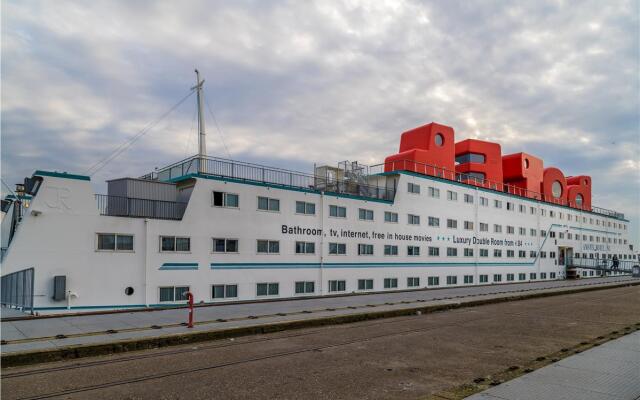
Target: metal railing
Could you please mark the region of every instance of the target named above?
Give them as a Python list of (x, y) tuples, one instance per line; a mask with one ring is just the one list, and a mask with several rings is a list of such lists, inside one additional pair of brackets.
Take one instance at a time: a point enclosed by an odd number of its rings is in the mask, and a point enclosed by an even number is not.
[(3, 306), (18, 308), (26, 311), (27, 309), (33, 315), (34, 285), (34, 268), (29, 268), (23, 270), (14, 272), (1, 277), (0, 290), (1, 290), (0, 301)]
[(568, 257), (565, 265), (569, 268), (577, 268), (590, 269), (604, 271), (616, 271), (630, 273), (632, 272), (633, 267), (639, 264), (637, 260), (617, 260), (617, 263), (612, 259), (599, 258), (599, 259)]
[(445, 168), (432, 165), (411, 160), (396, 160), (370, 166), (370, 171), (377, 174), (402, 170), (409, 171), (475, 186), (506, 193), (538, 200), (553, 204), (571, 207), (580, 210), (587, 211), (618, 219), (624, 219), (624, 214), (614, 211), (592, 206), (590, 210), (571, 201), (565, 201), (534, 191), (529, 190), (513, 185), (498, 181), (494, 181), (484, 178), (480, 178), (471, 174), (467, 174), (449, 170)]
[(131, 217), (160, 219), (179, 220), (183, 217), (187, 204), (186, 202), (176, 202), (144, 199), (104, 195), (97, 194), (95, 195), (100, 215), (110, 216)]
[(276, 185), (322, 191), (340, 194), (346, 194), (392, 201), (395, 195), (395, 188), (389, 188), (365, 184), (351, 180), (340, 180), (277, 168), (213, 157), (202, 157), (194, 156), (141, 177), (143, 179), (170, 181), (183, 176), (196, 173)]

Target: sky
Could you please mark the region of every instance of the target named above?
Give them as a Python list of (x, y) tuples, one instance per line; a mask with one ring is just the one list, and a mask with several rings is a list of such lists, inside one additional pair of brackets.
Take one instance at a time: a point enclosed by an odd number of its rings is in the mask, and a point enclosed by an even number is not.
[[(310, 172), (314, 163), (334, 165), (345, 159), (374, 165), (397, 151), (401, 132), (434, 121), (454, 127), (457, 140), (475, 138), (500, 142), (504, 154), (524, 151), (544, 159), (545, 165), (558, 167), (567, 175), (592, 175), (594, 205), (623, 212), (632, 222), (631, 241), (640, 246), (640, 31), (638, 1), (270, 1), (55, 1), (7, 0), (1, 2), (1, 176), (10, 186), (39, 169), (83, 173), (164, 113), (186, 95), (195, 83), (194, 67), (199, 69), (204, 79), (205, 97), (218, 122), (206, 111), (208, 154)], [(193, 95), (127, 150), (91, 177), (97, 191), (105, 192), (105, 179), (140, 175), (197, 153), (196, 105)]]

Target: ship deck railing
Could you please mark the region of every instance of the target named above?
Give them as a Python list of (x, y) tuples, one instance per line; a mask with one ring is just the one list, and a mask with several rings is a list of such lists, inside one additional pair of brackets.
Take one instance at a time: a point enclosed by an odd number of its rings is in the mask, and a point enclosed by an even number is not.
[(392, 173), (398, 171), (408, 171), (466, 184), (474, 186), (527, 198), (538, 200), (544, 202), (573, 208), (578, 210), (587, 211), (613, 218), (624, 220), (624, 214), (615, 211), (593, 206), (588, 208), (570, 201), (565, 201), (538, 192), (525, 189), (518, 186), (502, 182), (494, 181), (476, 176), (472, 174), (454, 171), (434, 165), (419, 162), (411, 160), (396, 160), (373, 165), (369, 167), (372, 174), (377, 174)]
[(566, 264), (567, 268), (577, 268), (604, 271), (616, 271), (628, 273), (632, 272), (634, 267), (637, 267), (639, 263), (637, 260), (617, 260), (617, 262), (612, 259), (606, 258), (584, 258), (568, 257)]
[(157, 180), (167, 182), (175, 181), (186, 176), (195, 176), (199, 175), (220, 177), (286, 187), (296, 188), (314, 191), (350, 195), (359, 197), (389, 201), (393, 201), (395, 196), (395, 188), (372, 185), (359, 181), (346, 179), (338, 180), (330, 177), (313, 175), (295, 171), (214, 157), (204, 157), (194, 156), (163, 168), (141, 177), (141, 179)]
[(187, 202), (178, 202), (114, 196), (97, 194), (95, 195), (100, 215), (108, 216), (127, 217), (175, 220), (181, 220), (186, 209)]

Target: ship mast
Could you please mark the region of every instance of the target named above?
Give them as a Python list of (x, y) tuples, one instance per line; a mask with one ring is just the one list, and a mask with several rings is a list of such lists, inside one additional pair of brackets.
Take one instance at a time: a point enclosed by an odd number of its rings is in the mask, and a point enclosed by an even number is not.
[(203, 111), (203, 101), (202, 88), (204, 83), (204, 79), (201, 82), (199, 72), (196, 68), (195, 72), (197, 81), (196, 84), (192, 89), (196, 89), (197, 93), (198, 121), (198, 147), (198, 173), (206, 173), (206, 140), (205, 125)]

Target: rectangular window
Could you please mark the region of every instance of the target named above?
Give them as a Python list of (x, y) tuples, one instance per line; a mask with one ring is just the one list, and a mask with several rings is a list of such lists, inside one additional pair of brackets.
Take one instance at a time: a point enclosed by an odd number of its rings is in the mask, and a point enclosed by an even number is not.
[(428, 286), (439, 286), (439, 277), (435, 277), (432, 276), (428, 277)]
[(239, 196), (236, 194), (214, 191), (213, 194), (213, 207), (221, 207), (238, 208), (239, 204)]
[(384, 288), (386, 289), (390, 289), (397, 288), (398, 286), (398, 282), (397, 278), (385, 278), (384, 281)]
[(102, 251), (133, 251), (133, 235), (122, 234), (102, 233), (97, 233), (97, 250)]
[(481, 196), (480, 199), (480, 205), (486, 207), (488, 206), (489, 202), (488, 198), (484, 197)]
[(536, 251), (530, 251), (530, 258), (536, 258), (537, 254)]
[(540, 258), (546, 258), (546, 251), (540, 251), (539, 256), (540, 254)]
[(359, 279), (358, 282), (358, 290), (372, 290), (373, 288), (373, 279)]
[(238, 297), (238, 291), (237, 284), (227, 285), (222, 284), (218, 285), (212, 285), (212, 299), (225, 298), (234, 298)]
[(409, 182), (408, 185), (408, 192), (410, 193), (419, 194), (420, 192), (420, 185)]
[(397, 256), (398, 254), (398, 246), (396, 245), (384, 245), (384, 255), (389, 256)]
[(494, 249), (494, 257), (502, 257), (502, 250), (498, 249)]
[(302, 201), (296, 201), (296, 214), (313, 215), (315, 215), (315, 203), (306, 202)]
[(473, 195), (465, 194), (464, 197), (464, 202), (469, 204), (473, 204), (474, 203), (474, 199)]
[(388, 212), (387, 210), (384, 214), (385, 223), (386, 222), (393, 223), (397, 223), (398, 221), (398, 214), (394, 212)]
[(213, 238), (213, 252), (218, 253), (238, 253), (238, 239)]
[(457, 197), (457, 192), (451, 191), (447, 191), (447, 199), (451, 201), (457, 201), (458, 195)]
[(310, 242), (296, 241), (295, 244), (295, 250), (296, 254), (315, 254), (315, 244), (314, 242)]
[(407, 280), (407, 287), (419, 287), (420, 285), (420, 278), (418, 277), (408, 277)]
[(256, 295), (259, 296), (277, 296), (279, 293), (279, 283), (257, 283), (256, 286)]
[(473, 284), (473, 275), (464, 275), (464, 284)]
[(522, 213), (526, 213), (526, 206), (522, 205), (519, 205), (519, 212)]
[[(373, 210), (365, 209), (359, 209), (359, 219), (362, 220), (373, 221), (374, 219), (374, 214)], [(396, 216), (396, 223), (397, 221), (397, 214)]]
[(547, 236), (547, 232), (544, 230), (540, 230), (540, 235), (541, 237), (545, 237)]
[(467, 257), (473, 257), (473, 252), (474, 254), (473, 248), (465, 248), (464, 251), (464, 256)]
[(420, 223), (420, 216), (411, 214), (408, 214), (408, 224), (413, 225), (419, 225)]
[(447, 219), (447, 228), (456, 229), (457, 229), (457, 220), (451, 219)]
[(502, 201), (498, 200), (494, 200), (494, 207), (497, 208), (502, 208)]
[(278, 254), (279, 252), (279, 241), (269, 240), (257, 240), (257, 252), (263, 254)]
[(526, 251), (524, 250), (519, 250), (519, 258), (526, 258)]
[(295, 293), (298, 294), (305, 294), (314, 293), (315, 291), (315, 282), (311, 281), (298, 281), (296, 282), (295, 283)]
[(524, 273), (519, 273), (518, 276), (518, 280), (523, 281), (521, 280), (526, 280), (526, 274)]
[(478, 250), (480, 251), (479, 253), (480, 257), (488, 257), (489, 255), (489, 250), (487, 249), (482, 249)]
[(471, 221), (464, 221), (464, 229), (467, 230), (473, 230), (474, 228), (474, 223)]
[(515, 279), (515, 275), (512, 273), (508, 273), (506, 279), (508, 281), (514, 281)]
[(514, 258), (515, 256), (515, 251), (513, 250), (507, 250), (507, 252), (506, 253), (508, 258)]
[(510, 202), (507, 202), (506, 205), (506, 209), (510, 211), (514, 211), (514, 204)]
[(479, 228), (481, 232), (488, 232), (489, 228), (489, 224), (487, 223), (482, 223), (482, 221), (479, 225)]
[(522, 227), (519, 227), (519, 235), (524, 236), (526, 236), (526, 228)]
[(530, 214), (533, 215), (537, 214), (537, 209), (534, 207), (530, 207)]
[(279, 212), (280, 210), (280, 203), (279, 199), (258, 196), (258, 210), (267, 211)]
[(536, 278), (536, 273), (530, 273), (529, 278), (531, 280), (535, 280)]
[(479, 276), (479, 279), (480, 283), (488, 283), (488, 275), (484, 274), (483, 274)]
[(346, 290), (346, 281), (342, 280), (330, 280), (329, 283), (329, 292), (341, 292)]
[(554, 272), (550, 272), (550, 279), (556, 279), (556, 273)]
[(188, 299), (186, 293), (189, 292), (189, 286), (172, 286), (168, 287), (159, 287), (159, 302), (165, 302), (184, 301)]
[(429, 187), (428, 190), (429, 196), (435, 198), (440, 198), (440, 190), (437, 188), (433, 187)]
[(439, 218), (430, 216), (429, 218), (428, 216), (428, 222), (429, 226), (435, 227), (439, 227)]
[(501, 233), (502, 231), (502, 226), (497, 224), (494, 224), (494, 233)]
[(344, 243), (329, 243), (329, 254), (334, 255), (346, 255), (346, 244)]
[(410, 256), (419, 256), (420, 254), (420, 247), (418, 246), (407, 246), (407, 255)]
[(330, 214), (329, 212), (330, 217), (341, 218), (346, 218), (346, 207), (343, 207), (335, 205), (330, 205), (329, 208)]
[(451, 247), (447, 247), (447, 256), (450, 257), (456, 257), (457, 255), (457, 248)]
[(501, 282), (502, 278), (501, 274), (494, 274), (493, 277), (493, 282)]
[(358, 255), (373, 255), (374, 253), (374, 246), (371, 244), (358, 244)]
[(547, 276), (546, 272), (541, 272), (540, 275), (540, 279), (546, 279), (546, 274)]
[(533, 238), (534, 237), (538, 234), (537, 233), (536, 229), (531, 228), (530, 230), (530, 234)]
[(447, 285), (453, 285), (457, 284), (457, 276), (447, 276), (446, 279)]
[(437, 247), (428, 247), (428, 252), (429, 256), (439, 256), (439, 248)]
[(507, 234), (514, 234), (515, 232), (515, 228), (512, 226), (507, 226)]

